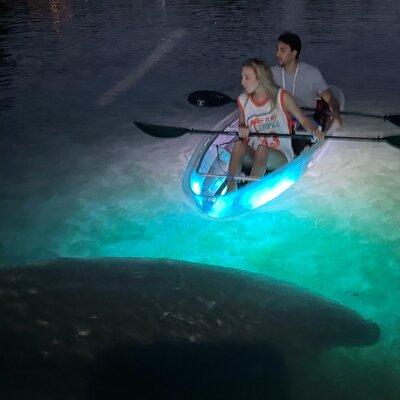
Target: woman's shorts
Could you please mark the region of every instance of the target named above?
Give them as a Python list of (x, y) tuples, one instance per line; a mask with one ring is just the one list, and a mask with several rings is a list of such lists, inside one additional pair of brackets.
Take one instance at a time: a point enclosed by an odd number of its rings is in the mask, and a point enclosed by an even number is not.
[(294, 157), (293, 149), (291, 143), (291, 139), (288, 137), (280, 137), (276, 135), (272, 134), (267, 136), (251, 136), (249, 139), (247, 144), (256, 151), (260, 145), (275, 149), (280, 151), (284, 154), (288, 161), (291, 161)]

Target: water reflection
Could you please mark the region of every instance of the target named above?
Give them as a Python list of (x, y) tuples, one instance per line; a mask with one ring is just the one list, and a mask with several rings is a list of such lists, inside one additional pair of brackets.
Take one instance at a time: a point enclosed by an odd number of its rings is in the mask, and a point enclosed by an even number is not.
[(71, 5), (69, 0), (49, 0), (48, 2), (44, 2), (39, 0), (26, 0), (26, 4), (29, 11), (31, 17), (35, 18), (37, 14), (42, 15), (49, 14), (55, 31), (60, 34), (62, 33), (62, 27), (65, 22), (72, 17)]

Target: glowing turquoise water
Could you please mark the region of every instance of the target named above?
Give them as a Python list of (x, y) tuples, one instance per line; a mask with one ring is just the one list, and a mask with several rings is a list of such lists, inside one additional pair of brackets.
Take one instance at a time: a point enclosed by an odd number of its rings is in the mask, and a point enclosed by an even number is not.
[[(381, 324), (383, 337), (379, 344), (370, 348), (335, 350), (321, 357), (318, 363), (313, 359), (306, 370), (302, 368), (293, 375), (300, 380), (294, 383), (294, 388), (302, 387), (303, 392), (295, 398), (370, 398), (396, 398), (398, 394), (400, 341), (399, 334), (400, 319), (397, 312), (400, 301), (399, 260), (400, 255), (398, 194), (393, 191), (399, 182), (398, 173), (399, 163), (396, 150), (381, 146), (375, 149), (354, 145), (340, 151), (341, 164), (353, 163), (349, 169), (334, 164), (340, 144), (329, 146), (326, 158), (287, 193), (270, 205), (244, 218), (225, 221), (214, 221), (197, 214), (179, 190), (179, 174), (174, 177), (173, 166), (170, 171), (172, 178), (161, 186), (155, 184), (160, 177), (144, 177), (132, 168), (123, 167), (126, 161), (115, 161), (112, 167), (94, 180), (63, 195), (59, 194), (46, 199), (42, 194), (28, 204), (19, 204), (15, 227), (8, 228), (11, 235), (8, 241), (2, 240), (8, 252), (7, 259), (15, 257), (19, 262), (61, 256), (71, 257), (132, 256), (165, 257), (242, 268), (293, 282), (349, 306)], [(358, 161), (351, 161), (354, 150), (386, 158), (386, 163), (377, 161), (377, 173)], [(346, 397), (349, 384), (354, 390)], [(324, 395), (327, 386), (331, 395)], [(380, 397), (386, 391), (388, 397)]]

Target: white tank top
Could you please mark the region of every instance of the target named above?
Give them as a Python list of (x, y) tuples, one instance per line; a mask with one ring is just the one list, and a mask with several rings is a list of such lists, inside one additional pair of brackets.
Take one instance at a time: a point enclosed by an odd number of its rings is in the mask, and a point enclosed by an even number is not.
[[(284, 93), (284, 89), (279, 89), (277, 95), (276, 103), (274, 106), (270, 100), (262, 105), (257, 105), (251, 97), (246, 93), (242, 93), (237, 99), (239, 106), (243, 111), (245, 118), (245, 122), (250, 132), (259, 133), (290, 133), (292, 129), (292, 124), (290, 119), (283, 109)], [(249, 145), (256, 150), (260, 144), (275, 148), (281, 151), (290, 162), (294, 157), (290, 138), (278, 137), (270, 136), (266, 137), (250, 137)]]

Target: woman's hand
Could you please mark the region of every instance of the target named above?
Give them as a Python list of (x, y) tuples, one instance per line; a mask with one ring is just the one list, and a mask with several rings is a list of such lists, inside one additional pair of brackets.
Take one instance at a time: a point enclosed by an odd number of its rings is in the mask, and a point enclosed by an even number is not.
[(249, 128), (246, 126), (242, 126), (240, 127), (239, 128), (239, 136), (241, 139), (245, 139), (245, 140), (249, 138)]

